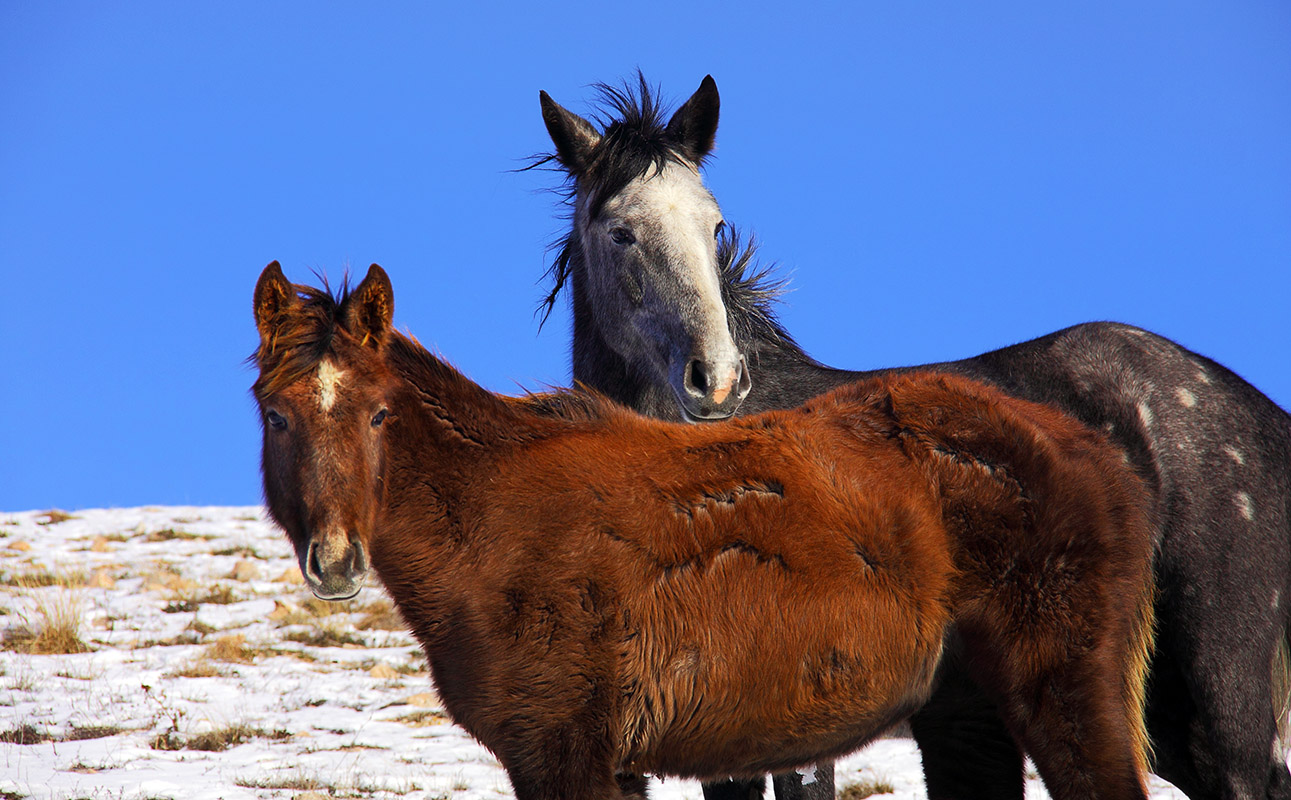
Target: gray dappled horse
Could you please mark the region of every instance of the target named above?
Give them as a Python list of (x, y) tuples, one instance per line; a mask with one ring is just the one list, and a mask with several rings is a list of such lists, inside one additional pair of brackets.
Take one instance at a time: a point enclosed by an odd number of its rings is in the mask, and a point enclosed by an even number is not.
[[(991, 383), (1020, 398), (1051, 404), (1107, 432), (1152, 488), (1157, 520), (1158, 631), (1147, 710), (1157, 772), (1193, 798), (1291, 798), (1291, 782), (1278, 733), (1287, 705), (1287, 599), (1291, 597), (1291, 416), (1233, 372), (1160, 336), (1123, 324), (1088, 323), (960, 361), (927, 366)], [(568, 284), (573, 310), (573, 378), (637, 410), (668, 419), (700, 420), (795, 406), (835, 386), (876, 374), (827, 368), (811, 359), (778, 324), (771, 309), (775, 288), (749, 269), (751, 251), (725, 233), (720, 207), (704, 185), (699, 171), (714, 143), (720, 98), (711, 76), (668, 121), (654, 94), (640, 76), (637, 89), (599, 86), (607, 116), (597, 127), (541, 94), (542, 114), (556, 151), (534, 165), (555, 159), (567, 174), (573, 222), (551, 269), (555, 285), (546, 301), (547, 311)], [(1023, 754), (980, 689), (954, 667), (944, 670), (938, 692), (911, 720), (930, 797), (1023, 797)], [(805, 787), (798, 775), (776, 776), (777, 797), (832, 797), (832, 768), (825, 768)], [(762, 785), (731, 782), (704, 786), (708, 799), (756, 796)]]

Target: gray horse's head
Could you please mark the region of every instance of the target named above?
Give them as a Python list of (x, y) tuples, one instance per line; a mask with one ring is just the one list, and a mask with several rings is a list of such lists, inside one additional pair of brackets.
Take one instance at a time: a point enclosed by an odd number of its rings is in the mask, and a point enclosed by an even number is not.
[(639, 93), (601, 86), (602, 96), (618, 115), (599, 132), (591, 122), (563, 108), (542, 91), (542, 112), (557, 158), (572, 179), (573, 225), (555, 268), (558, 289), (568, 277), (585, 302), (580, 305), (602, 341), (647, 382), (670, 385), (685, 416), (696, 421), (732, 416), (751, 387), (749, 372), (732, 336), (722, 299), (716, 243), (725, 224), (718, 203), (704, 185), (699, 169), (714, 144), (720, 100), (711, 75), (665, 125), (660, 106), (642, 78)]

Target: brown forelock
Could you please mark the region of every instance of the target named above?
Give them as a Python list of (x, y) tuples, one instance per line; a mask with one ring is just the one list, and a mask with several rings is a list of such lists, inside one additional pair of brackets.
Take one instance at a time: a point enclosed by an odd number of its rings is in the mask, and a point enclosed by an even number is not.
[(292, 286), (298, 297), (296, 302), (284, 304), (269, 322), (270, 334), (263, 338), (253, 358), (261, 370), (253, 389), (259, 395), (270, 394), (281, 390), (316, 368), (331, 349), (337, 331), (341, 324), (341, 310), (350, 293), (349, 287), (343, 287), (338, 297), (328, 290), (297, 284)]

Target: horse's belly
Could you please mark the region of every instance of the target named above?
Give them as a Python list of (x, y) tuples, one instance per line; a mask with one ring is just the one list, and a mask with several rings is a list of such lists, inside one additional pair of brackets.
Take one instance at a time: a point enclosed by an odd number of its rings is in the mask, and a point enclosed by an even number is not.
[(790, 596), (709, 599), (710, 623), (698, 629), (685, 627), (683, 612), (635, 637), (626, 672), (622, 768), (631, 771), (694, 777), (752, 774), (796, 766), (856, 749), (916, 709), (926, 699), (940, 655), (944, 623), (940, 614), (922, 615), (916, 604), (870, 603), (803, 607)]

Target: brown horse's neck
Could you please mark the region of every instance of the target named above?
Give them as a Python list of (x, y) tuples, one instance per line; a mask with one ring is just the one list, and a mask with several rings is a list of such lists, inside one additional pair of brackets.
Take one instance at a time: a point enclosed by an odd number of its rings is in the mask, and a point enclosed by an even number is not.
[[(393, 411), (398, 416), (397, 434), (392, 433), (389, 444), (391, 457), (408, 459), (414, 462), (418, 483), (445, 481), (464, 478), (482, 462), (489, 461), (502, 451), (537, 434), (533, 415), (525, 413), (516, 405), (478, 385), (410, 339), (397, 335), (388, 343), (387, 362), (399, 380)], [(394, 486), (406, 477), (400, 469), (388, 478)]]

